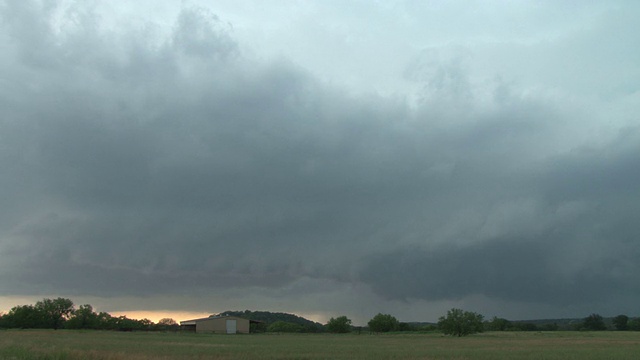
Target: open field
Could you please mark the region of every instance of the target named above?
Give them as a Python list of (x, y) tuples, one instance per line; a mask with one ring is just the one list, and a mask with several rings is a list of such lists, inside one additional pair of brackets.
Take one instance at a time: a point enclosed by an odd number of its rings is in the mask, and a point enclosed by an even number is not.
[(9, 330), (0, 332), (0, 359), (235, 359), (458, 359), (637, 359), (640, 354), (640, 332), (492, 332), (461, 338), (445, 337), (440, 334), (392, 334), (388, 335), (277, 334), (233, 335), (206, 335), (187, 333), (129, 333), (93, 331)]

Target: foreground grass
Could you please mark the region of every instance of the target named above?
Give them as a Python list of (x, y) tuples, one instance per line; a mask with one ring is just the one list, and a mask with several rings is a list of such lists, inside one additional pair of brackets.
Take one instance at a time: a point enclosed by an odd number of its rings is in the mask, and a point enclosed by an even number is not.
[(321, 334), (300, 334), (212, 335), (169, 333), (127, 333), (92, 331), (9, 330), (0, 332), (0, 359), (106, 359), (110, 360), (129, 359), (368, 359), (601, 359), (638, 359), (640, 355), (640, 332), (492, 332), (461, 338), (444, 337), (440, 334), (341, 335)]

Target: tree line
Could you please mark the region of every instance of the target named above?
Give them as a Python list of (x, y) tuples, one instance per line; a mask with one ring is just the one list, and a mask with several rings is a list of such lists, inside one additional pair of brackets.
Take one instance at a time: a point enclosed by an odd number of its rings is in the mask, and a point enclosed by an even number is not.
[[(577, 322), (572, 323), (562, 328), (556, 323), (537, 324), (530, 322), (513, 322), (503, 318), (494, 317), (486, 322), (481, 314), (454, 308), (441, 317), (436, 325), (426, 325), (419, 328), (406, 323), (401, 323), (394, 317), (388, 314), (378, 314), (369, 321), (366, 329), (373, 332), (410, 331), (440, 331), (447, 335), (459, 337), (486, 331), (555, 331), (562, 330), (585, 331), (602, 331), (606, 330), (627, 331), (640, 331), (640, 317), (631, 318), (626, 315), (619, 315), (606, 321), (602, 316), (594, 313)], [(350, 319), (345, 316), (331, 318), (325, 327), (331, 332), (350, 332), (356, 330), (360, 332), (361, 328), (352, 328)]]
[[(483, 316), (477, 313), (454, 308), (438, 319), (437, 324), (421, 324), (400, 322), (392, 315), (379, 313), (369, 320), (366, 327), (353, 326), (351, 319), (344, 315), (332, 318), (324, 325), (292, 314), (257, 311), (227, 311), (219, 315), (231, 315), (260, 321), (252, 324), (252, 332), (310, 333), (327, 332), (336, 333), (363, 332), (380, 333), (410, 331), (440, 331), (447, 335), (456, 336), (464, 336), (485, 331), (541, 331), (574, 330), (596, 331), (607, 330), (630, 331), (640, 331), (640, 318), (631, 318), (626, 315), (620, 315), (606, 320), (598, 314), (592, 314), (577, 322), (561, 326), (556, 323), (537, 324), (530, 322), (511, 321), (494, 316), (491, 320), (485, 321)], [(148, 319), (130, 319), (125, 316), (115, 317), (105, 312), (96, 312), (90, 304), (81, 305), (76, 308), (71, 300), (63, 298), (49, 299), (45, 298), (34, 305), (21, 305), (13, 307), (7, 314), (0, 314), (0, 328), (69, 329), (84, 329), (130, 331), (175, 331), (180, 328), (176, 321), (166, 317), (155, 323)]]
[(88, 304), (82, 305), (76, 308), (70, 299), (63, 298), (49, 299), (45, 298), (34, 305), (19, 305), (12, 308), (8, 313), (0, 315), (0, 328), (45, 329), (84, 329), (130, 331), (158, 331), (177, 330), (179, 326), (175, 320), (166, 317), (155, 323), (148, 319), (135, 320), (123, 316), (115, 317), (105, 312), (95, 312), (92, 306)]
[(619, 315), (615, 317), (606, 319), (598, 314), (594, 313), (578, 321), (574, 321), (567, 323), (560, 323), (556, 322), (540, 324), (536, 324), (532, 322), (512, 322), (502, 318), (495, 317), (491, 320), (485, 323), (485, 328), (490, 331), (553, 331), (558, 330), (581, 331), (603, 331), (607, 330), (624, 331), (640, 331), (640, 317), (632, 318), (626, 315)]

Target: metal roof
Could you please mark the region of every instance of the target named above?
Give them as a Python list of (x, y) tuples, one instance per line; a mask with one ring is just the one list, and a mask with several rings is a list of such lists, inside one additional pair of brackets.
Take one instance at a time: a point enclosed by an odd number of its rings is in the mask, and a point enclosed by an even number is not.
[(247, 320), (251, 323), (262, 323), (262, 321), (252, 320), (236, 316), (229, 316), (211, 315), (211, 316), (203, 318), (194, 319), (182, 321), (181, 320), (180, 325), (195, 325), (199, 321), (216, 319), (223, 318), (231, 318)]

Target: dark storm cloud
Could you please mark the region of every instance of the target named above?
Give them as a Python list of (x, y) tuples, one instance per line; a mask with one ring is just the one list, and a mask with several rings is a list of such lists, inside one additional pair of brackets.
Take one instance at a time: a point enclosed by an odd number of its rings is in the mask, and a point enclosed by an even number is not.
[[(477, 294), (509, 301), (530, 301), (560, 305), (578, 301), (603, 302), (603, 294), (628, 298), (637, 293), (640, 228), (632, 217), (639, 212), (638, 130), (630, 129), (605, 146), (579, 147), (567, 153), (563, 144), (571, 142), (574, 108), (563, 109), (563, 99), (521, 94), (506, 83), (490, 83), (489, 100), (472, 87), (462, 59), (440, 59), (435, 65), (413, 66), (410, 71), (424, 86), (420, 104), (414, 109), (401, 100), (369, 95), (353, 95), (322, 83), (287, 60), (256, 62), (242, 53), (229, 26), (207, 10), (188, 8), (178, 14), (169, 36), (146, 29), (105, 30), (96, 25), (99, 17), (88, 8), (65, 10), (12, 0), (3, 4), (1, 94), (0, 139), (1, 143), (0, 292), (7, 294), (62, 293), (105, 296), (138, 296), (192, 292), (208, 294), (221, 287), (278, 289), (302, 279), (368, 286), (385, 299), (457, 299)], [(61, 12), (64, 26), (52, 20)]]
[[(561, 275), (563, 256), (558, 251), (553, 242), (547, 243), (539, 240), (508, 239), (489, 241), (483, 244), (464, 247), (460, 249), (448, 248), (429, 251), (410, 249), (399, 252), (393, 252), (372, 259), (370, 265), (363, 273), (364, 280), (374, 284), (374, 291), (387, 296), (404, 299), (419, 298), (431, 300), (448, 299), (460, 299), (470, 295), (480, 294), (495, 298), (514, 301), (545, 302), (556, 304), (574, 303), (578, 299), (587, 300), (600, 299), (611, 295), (594, 290), (609, 286), (623, 288), (624, 283), (617, 281), (612, 282), (608, 275), (600, 273), (604, 268), (601, 263), (590, 264), (590, 268), (574, 273), (567, 277)], [(600, 268), (599, 272), (594, 267)]]
[[(364, 223), (357, 209), (377, 191), (375, 178), (395, 162), (389, 144), (375, 144), (388, 135), (375, 127), (397, 112), (396, 105), (350, 99), (338, 91), (324, 89), (298, 69), (286, 63), (254, 64), (238, 58), (235, 44), (214, 17), (203, 10), (184, 10), (178, 17), (173, 36), (153, 49), (144, 44), (138, 32), (126, 38), (84, 32), (91, 22), (59, 38), (56, 46), (42, 45), (32, 56), (65, 56), (55, 70), (22, 62), (26, 46), (21, 38), (6, 39), (15, 49), (13, 67), (24, 72), (20, 78), (5, 72), (8, 80), (33, 84), (33, 88), (17, 88), (23, 103), (11, 103), (12, 115), (3, 122), (7, 166), (16, 166), (18, 171), (7, 173), (6, 197), (17, 197), (4, 208), (16, 218), (5, 226), (4, 248), (15, 257), (6, 261), (6, 290), (41, 291), (43, 284), (54, 289), (85, 289), (90, 292), (143, 293), (194, 286), (279, 284), (309, 271), (292, 258), (309, 256), (308, 249), (348, 241), (352, 236), (349, 222)], [(30, 5), (11, 3), (9, 10), (42, 22), (36, 28), (44, 38), (53, 38), (46, 16)]]
[[(527, 172), (530, 181), (517, 181), (522, 188), (518, 192), (535, 198), (534, 217), (529, 213), (518, 214), (535, 223), (509, 229), (500, 237), (492, 237), (467, 245), (442, 245), (419, 248), (413, 247), (381, 253), (371, 257), (361, 271), (362, 280), (373, 285), (374, 291), (386, 297), (400, 299), (420, 298), (432, 300), (445, 299), (458, 299), (477, 294), (506, 300), (567, 305), (585, 302), (589, 303), (629, 301), (637, 295), (640, 269), (635, 259), (640, 253), (640, 228), (633, 219), (640, 209), (640, 191), (637, 185), (640, 181), (637, 130), (620, 136), (605, 152), (587, 148), (549, 161), (536, 172)], [(491, 204), (484, 211), (486, 216), (474, 236), (491, 222), (490, 212), (502, 201), (496, 195), (501, 191), (493, 191)], [(501, 177), (495, 180), (508, 187), (516, 179)], [(459, 241), (465, 243), (463, 234)]]

